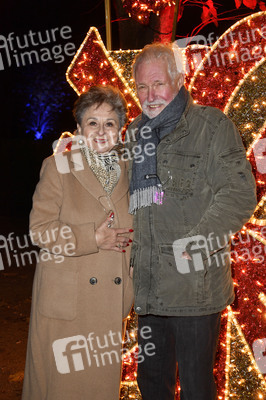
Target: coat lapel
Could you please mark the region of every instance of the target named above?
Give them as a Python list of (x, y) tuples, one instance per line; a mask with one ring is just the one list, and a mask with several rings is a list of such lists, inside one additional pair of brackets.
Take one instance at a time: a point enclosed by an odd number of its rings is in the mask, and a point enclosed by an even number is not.
[(106, 196), (106, 193), (98, 180), (95, 175), (90, 168), (87, 162), (80, 151), (74, 151), (76, 152), (71, 152), (70, 157), (70, 168), (71, 172), (85, 189), (94, 197), (98, 200), (102, 196)]
[[(108, 196), (102, 186), (84, 158), (81, 152), (77, 151), (73, 152), (71, 150), (70, 155), (70, 171), (87, 191), (98, 200), (101, 197), (106, 197)], [(117, 184), (112, 193), (110, 198), (113, 203), (117, 203), (128, 191), (128, 179), (127, 174), (126, 163), (120, 160), (119, 163), (121, 169), (121, 173), (120, 178)]]

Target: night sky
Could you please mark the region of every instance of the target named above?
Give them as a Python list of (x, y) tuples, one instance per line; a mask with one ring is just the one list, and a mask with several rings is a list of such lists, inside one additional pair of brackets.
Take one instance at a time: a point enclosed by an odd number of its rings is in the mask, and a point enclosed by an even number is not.
[[(43, 0), (34, 1), (6, 0), (0, 3), (0, 36), (1, 134), (0, 148), (2, 177), (0, 209), (0, 219), (2, 233), (12, 232), (20, 223), (27, 229), (28, 214), (31, 208), (31, 198), (38, 179), (40, 167), (43, 159), (52, 154), (52, 144), (63, 131), (73, 131), (75, 127), (71, 110), (77, 95), (65, 80), (65, 73), (75, 53), (91, 26), (96, 26), (105, 42), (105, 18), (104, 1), (80, 0), (73, 1)], [(243, 17), (259, 10), (252, 10), (243, 6), (236, 11), (234, 0), (220, 1), (215, 2), (220, 18), (229, 18), (220, 21), (217, 28), (212, 22), (199, 33), (206, 36), (211, 32), (218, 37), (235, 22)], [(177, 37), (190, 36), (194, 28), (201, 23), (201, 7), (187, 6), (177, 28)], [(137, 48), (133, 39), (145, 35), (139, 34), (141, 28), (153, 35), (153, 31), (149, 25), (144, 28), (137, 23), (132, 23), (125, 14), (123, 23), (126, 29), (133, 30), (132, 39), (126, 48)], [(50, 112), (49, 125), (41, 141), (35, 138), (33, 129), (38, 118), (43, 118), (43, 112)], [(119, 23), (113, 0), (112, 5), (112, 49), (119, 49), (121, 45), (119, 34)], [(40, 60), (29, 63), (28, 59), (21, 60), (21, 52), (36, 50)], [(13, 59), (9, 60), (3, 44), (9, 38), (14, 47)], [(58, 45), (65, 46), (63, 56), (53, 54), (51, 49), (55, 46), (54, 52), (58, 51)], [(20, 45), (26, 48), (15, 51), (16, 36), (20, 41)], [(38, 31), (43, 41), (48, 40), (48, 44), (39, 45)], [(45, 46), (49, 51), (41, 50)]]

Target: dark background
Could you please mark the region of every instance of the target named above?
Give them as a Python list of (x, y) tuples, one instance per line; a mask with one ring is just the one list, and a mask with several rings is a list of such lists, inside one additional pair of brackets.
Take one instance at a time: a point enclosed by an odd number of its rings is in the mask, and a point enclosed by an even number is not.
[[(1, 233), (7, 233), (15, 230), (19, 224), (27, 232), (28, 217), (31, 207), (31, 198), (39, 176), (40, 167), (43, 159), (52, 154), (52, 142), (60, 137), (62, 131), (73, 131), (75, 127), (71, 112), (73, 103), (78, 96), (65, 80), (65, 73), (73, 57), (65, 57), (65, 62), (59, 63), (52, 61), (43, 62), (17, 67), (13, 61), (11, 66), (0, 71), (0, 91), (1, 107), (0, 142), (1, 178), (0, 215)], [(12, 32), (21, 38), (31, 30), (35, 32), (49, 30), (56, 27), (70, 26), (72, 33), (71, 39), (58, 41), (54, 44), (74, 43), (76, 49), (78, 49), (90, 27), (96, 26), (105, 44), (105, 12), (104, 1), (80, 0), (73, 1), (43, 0), (33, 1), (7, 0), (0, 3), (0, 35), (7, 37)], [(121, 6), (121, 0), (112, 0), (112, 49), (137, 49), (153, 41), (158, 31), (159, 18), (152, 13), (149, 24), (145, 26), (129, 18)], [(212, 22), (198, 33), (206, 36), (213, 31), (215, 36), (219, 36), (234, 23), (245, 16), (259, 10), (258, 6), (254, 11), (242, 5), (237, 11), (234, 0), (220, 1), (214, 2), (217, 9), (219, 20), (217, 28)], [(191, 36), (193, 29), (201, 23), (201, 14), (202, 10), (201, 6), (186, 5), (183, 15), (177, 26), (176, 37)], [(50, 127), (43, 135), (42, 140), (36, 140), (32, 126), (44, 111), (48, 112), (50, 120)], [(24, 51), (34, 50), (33, 45)], [(0, 49), (0, 54), (4, 55), (4, 50)]]

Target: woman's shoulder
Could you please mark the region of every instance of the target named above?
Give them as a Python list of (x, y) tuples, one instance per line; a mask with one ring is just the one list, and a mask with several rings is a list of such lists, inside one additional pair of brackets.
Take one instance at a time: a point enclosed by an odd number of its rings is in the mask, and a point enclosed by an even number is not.
[(44, 159), (42, 165), (41, 172), (44, 170), (56, 172), (59, 174), (65, 174), (69, 172), (70, 172), (71, 151), (63, 151), (65, 152), (61, 152), (55, 153), (51, 155)]

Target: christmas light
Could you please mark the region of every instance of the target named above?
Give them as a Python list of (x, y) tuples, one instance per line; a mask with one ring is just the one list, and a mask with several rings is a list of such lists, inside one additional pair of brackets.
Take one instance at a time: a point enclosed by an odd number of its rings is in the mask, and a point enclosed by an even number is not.
[(133, 2), (132, 0), (122, 0), (123, 5), (126, 10), (127, 11), (129, 16), (133, 18), (138, 20), (144, 24), (147, 24), (149, 21), (149, 16), (151, 12), (155, 13), (158, 16), (162, 10), (166, 7), (170, 7), (175, 5), (175, 1), (163, 0), (137, 0)]
[(266, 246), (266, 238), (263, 238), (258, 232), (250, 230), (251, 229), (247, 229), (247, 231), (249, 234), (250, 235), (255, 238), (255, 239), (259, 241)]
[(122, 74), (121, 66), (111, 57), (105, 48), (97, 29), (93, 27), (91, 27), (70, 65), (67, 70), (66, 74), (66, 78), (71, 87), (75, 90), (78, 95), (82, 92), (88, 90), (91, 85), (102, 84), (106, 84), (109, 82), (116, 82), (116, 86), (124, 93), (127, 102), (131, 103), (131, 112), (134, 116), (138, 115), (140, 111), (139, 102), (136, 96), (130, 87), (127, 81)]
[[(266, 226), (266, 196), (263, 196), (256, 208), (252, 218), (250, 219), (250, 223), (260, 226)], [(265, 217), (263, 218), (257, 218), (260, 216)]]
[(259, 299), (266, 308), (266, 295), (262, 292), (261, 292), (258, 297)]
[[(62, 133), (54, 149), (53, 154), (61, 153), (62, 152), (68, 150), (68, 149), (67, 145), (72, 143), (72, 139), (74, 136), (73, 134), (67, 131)], [(71, 149), (71, 146), (70, 147)]]
[[(264, 126), (266, 117), (266, 108), (262, 103), (265, 97), (265, 81), (266, 59), (262, 58), (260, 62), (256, 63), (240, 81), (232, 93), (224, 109), (224, 111), (229, 117), (235, 123), (239, 130), (246, 148), (253, 148), (255, 144), (260, 136), (258, 134)], [(258, 81), (254, 85), (254, 77)], [(245, 101), (241, 100), (245, 97)], [(237, 107), (233, 106), (237, 103)]]
[[(201, 104), (214, 106), (223, 110), (227, 103), (230, 96), (241, 80), (244, 76), (259, 60), (265, 56), (266, 35), (265, 32), (265, 12), (261, 12), (250, 15), (239, 21), (227, 30), (214, 44), (202, 60), (190, 83), (189, 88), (194, 99)], [(254, 47), (259, 44), (262, 53), (256, 56), (252, 54)], [(206, 89), (210, 93), (202, 102), (201, 92)], [(227, 75), (232, 80), (224, 85), (224, 80), (225, 70)], [(224, 96), (214, 97), (219, 87)], [(206, 73), (202, 77), (202, 71)], [(234, 54), (233, 59), (229, 56)], [(230, 54), (233, 49), (234, 53)]]
[(232, 311), (231, 307), (226, 307), (228, 311), (226, 349), (226, 366), (225, 371), (226, 375), (225, 396), (225, 400), (228, 400), (233, 397), (238, 399), (253, 400), (266, 393), (266, 383), (258, 367), (240, 326)]

